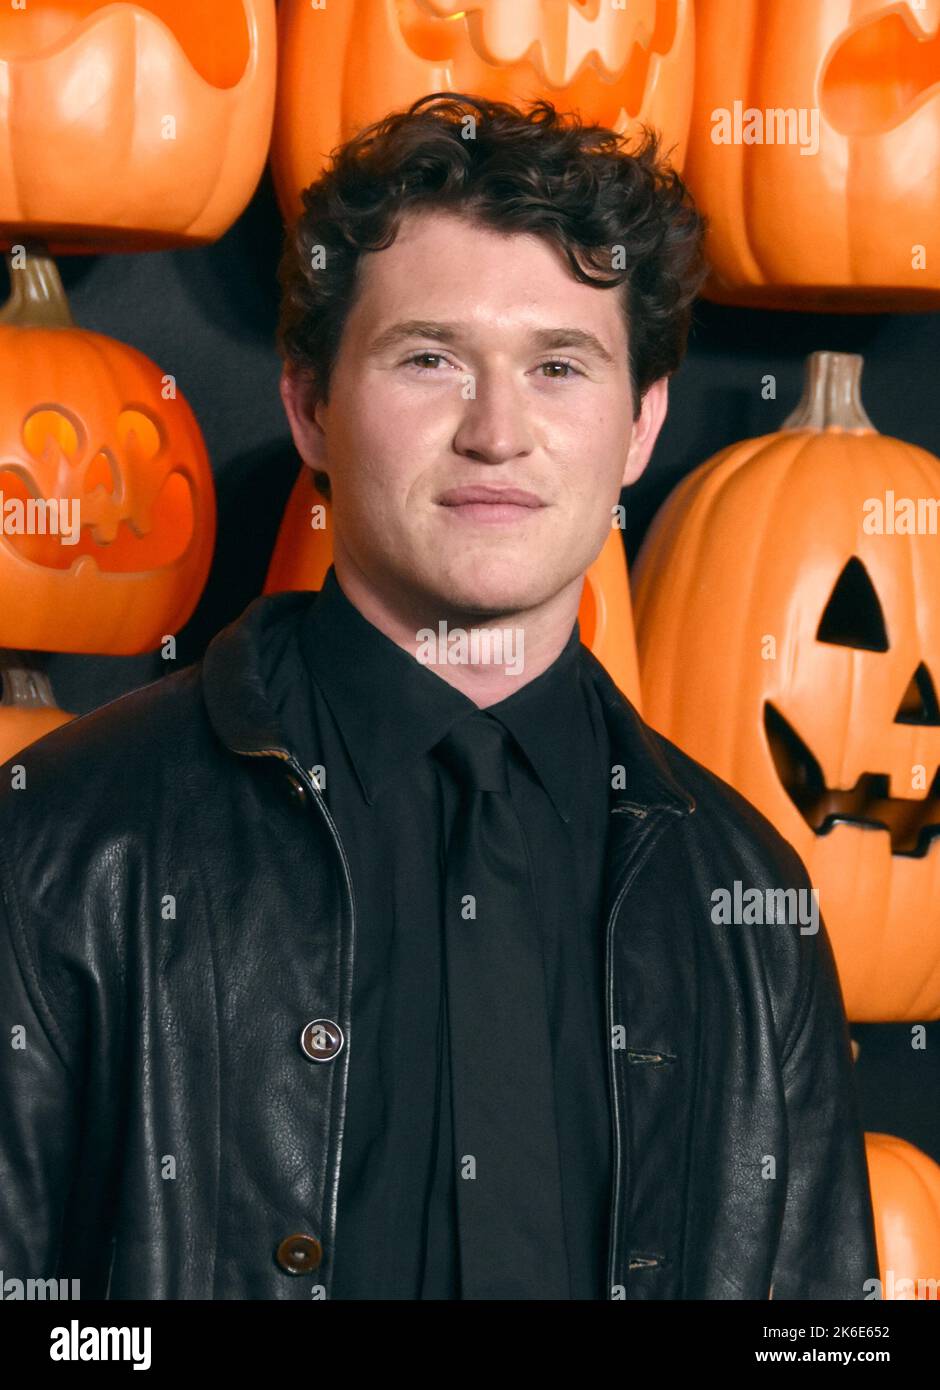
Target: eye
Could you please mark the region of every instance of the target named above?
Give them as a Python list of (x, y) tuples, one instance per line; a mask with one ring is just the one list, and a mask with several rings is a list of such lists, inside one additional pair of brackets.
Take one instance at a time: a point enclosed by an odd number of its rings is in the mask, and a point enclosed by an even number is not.
[(442, 362), (446, 363), (447, 359), (441, 354), (427, 350), (413, 354), (406, 359), (406, 365), (414, 364), (417, 365), (419, 370), (436, 371), (437, 367), (429, 367), (421, 365), (421, 359), (433, 359), (438, 362)]
[(819, 624), (816, 639), (821, 642), (880, 652), (887, 651), (889, 646), (881, 604), (867, 571), (860, 560), (853, 556), (845, 565), (833, 589)]
[[(549, 367), (562, 367), (567, 368), (569, 372), (579, 376), (584, 374), (572, 362), (566, 359), (554, 359), (540, 364), (540, 370)], [(570, 378), (567, 376), (554, 376), (547, 379), (555, 380), (567, 380)]]

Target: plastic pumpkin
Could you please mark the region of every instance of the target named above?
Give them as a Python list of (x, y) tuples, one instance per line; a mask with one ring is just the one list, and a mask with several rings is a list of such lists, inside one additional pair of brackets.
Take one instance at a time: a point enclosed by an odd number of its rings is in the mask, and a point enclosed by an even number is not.
[(709, 293), (724, 302), (784, 308), (884, 310), (940, 307), (940, 0), (697, 0), (696, 79), (686, 174), (699, 206), (710, 218), (708, 251), (715, 274)]
[(54, 729), (69, 721), (73, 716), (56, 706), (50, 683), (44, 673), (30, 668), (28, 654), (0, 652), (0, 765), (24, 748)]
[(0, 128), (3, 132), (3, 157), (0, 161), (0, 245), (5, 249), (27, 238), (44, 240), (51, 252), (149, 249), (214, 241), (234, 222), (251, 198), (266, 160), (273, 114), (276, 76), (276, 34), (274, 0), (144, 0), (140, 3), (104, 3), (100, 0), (30, 0), (29, 4), (0, 6)]
[(193, 611), (209, 571), (215, 540), (215, 495), (211, 469), (198, 424), (183, 396), (164, 397), (165, 376), (153, 362), (127, 344), (73, 326), (54, 261), (32, 254), (19, 269), (11, 261), (12, 296), (0, 315), (0, 375), (4, 384), (0, 413), (0, 517), (0, 647), (130, 655), (155, 649), (165, 634), (177, 632)]
[(74, 716), (58, 709), (40, 710), (29, 710), (0, 704), (0, 765), (54, 729), (70, 721)]
[[(586, 574), (578, 616), (581, 640), (605, 667), (613, 680), (638, 710), (641, 703), (631, 605), (624, 547), (619, 529), (613, 529), (597, 559)], [(333, 536), (331, 507), (315, 488), (312, 470), (305, 466), (298, 476), (287, 505), (272, 556), (264, 589), (266, 593), (288, 590), (319, 589), (333, 560)]]
[(691, 106), (694, 56), (692, 0), (626, 0), (616, 7), (607, 0), (346, 0), (315, 9), (307, 0), (282, 0), (278, 14), (279, 80), (271, 165), (282, 211), (289, 222), (300, 212), (300, 191), (318, 175), (331, 150), (365, 126), (435, 90), (459, 91), (514, 103), (544, 96), (561, 108), (579, 110), (586, 121), (625, 131), (644, 120), (662, 130), (677, 168), (683, 159)]
[(865, 1139), (874, 1214), (882, 1297), (887, 1300), (937, 1300), (940, 1295), (940, 1166), (915, 1146), (897, 1137), (880, 1133), (866, 1133)]
[(940, 603), (940, 540), (936, 534), (905, 531), (916, 499), (940, 499), (940, 460), (918, 447), (876, 433), (859, 401), (860, 357), (819, 353), (810, 358), (805, 399), (779, 432), (729, 446), (685, 478), (656, 515), (632, 573), (645, 718), (685, 750), (730, 783), (770, 819), (800, 855), (819, 894), (819, 908), (833, 942), (848, 1015), (856, 1021), (912, 1021), (940, 1018)]

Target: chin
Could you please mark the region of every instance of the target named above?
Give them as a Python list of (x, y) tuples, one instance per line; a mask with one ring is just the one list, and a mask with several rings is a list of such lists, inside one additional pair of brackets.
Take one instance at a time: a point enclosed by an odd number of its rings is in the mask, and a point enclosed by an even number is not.
[(517, 563), (489, 560), (484, 564), (456, 570), (451, 569), (433, 578), (429, 588), (439, 598), (442, 609), (461, 610), (481, 616), (520, 612), (536, 607), (551, 598), (561, 585), (551, 577), (532, 568), (528, 572)]

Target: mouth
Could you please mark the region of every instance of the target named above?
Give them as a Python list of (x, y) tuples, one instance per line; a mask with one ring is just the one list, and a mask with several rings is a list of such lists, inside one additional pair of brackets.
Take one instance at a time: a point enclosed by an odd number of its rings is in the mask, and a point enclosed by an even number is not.
[(892, 855), (923, 859), (940, 833), (940, 766), (925, 799), (890, 796), (888, 774), (878, 772), (863, 772), (852, 789), (832, 788), (826, 785), (819, 762), (783, 715), (768, 700), (764, 708), (765, 733), (780, 782), (807, 824), (816, 835), (825, 835), (841, 824), (884, 831), (889, 834)]
[(452, 515), (461, 519), (489, 523), (515, 522), (526, 519), (545, 505), (535, 494), (516, 488), (495, 488), (477, 485), (447, 490), (437, 502)]

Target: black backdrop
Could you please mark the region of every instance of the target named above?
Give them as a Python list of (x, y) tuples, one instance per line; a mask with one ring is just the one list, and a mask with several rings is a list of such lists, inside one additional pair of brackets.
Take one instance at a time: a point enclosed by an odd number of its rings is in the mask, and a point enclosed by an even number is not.
[[(275, 275), (283, 230), (267, 169), (249, 207), (221, 241), (203, 249), (93, 257), (63, 257), (58, 262), (77, 324), (130, 343), (172, 375), (197, 416), (209, 450), (218, 492), (219, 532), (211, 576), (193, 618), (178, 636), (178, 661), (167, 664), (157, 653), (133, 658), (51, 655), (45, 661), (61, 707), (80, 714), (199, 658), (208, 640), (260, 593), (281, 514), (299, 466), (277, 389), (280, 365), (273, 343), (279, 293)], [(657, 507), (680, 478), (722, 446), (777, 428), (800, 396), (803, 358), (815, 349), (861, 352), (867, 360), (861, 383), (864, 403), (876, 428), (940, 454), (940, 315), (817, 315), (732, 309), (701, 302), (697, 307), (688, 358), (672, 384), (670, 411), (647, 474), (623, 496), (629, 518), (625, 541), (632, 558)], [(865, 1128), (905, 1137), (940, 1161), (940, 1022), (929, 1026), (926, 1051), (913, 1051), (907, 1025), (852, 1025), (861, 1048), (858, 1065)], [(776, 400), (764, 400), (761, 386), (768, 373), (776, 378)]]

